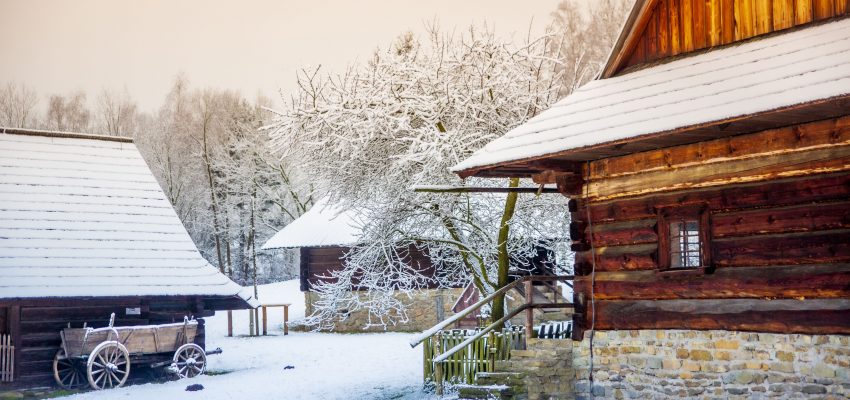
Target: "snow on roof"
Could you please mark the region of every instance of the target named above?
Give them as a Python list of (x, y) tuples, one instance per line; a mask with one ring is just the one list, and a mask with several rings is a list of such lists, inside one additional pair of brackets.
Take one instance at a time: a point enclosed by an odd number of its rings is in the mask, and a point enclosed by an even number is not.
[(0, 298), (162, 295), (238, 296), (242, 288), (220, 273), (202, 257), (134, 144), (125, 138), (118, 140), (93, 136), (0, 128)]
[(355, 210), (345, 210), (331, 203), (326, 197), (315, 203), (307, 212), (279, 231), (263, 245), (262, 249), (312, 247), (337, 246), (350, 246), (356, 243), (361, 232), (361, 217)]
[(594, 80), (545, 111), (492, 142), (452, 168), (457, 172), (536, 158), (593, 145), (733, 118), (850, 94), (850, 19), (843, 19), (714, 50), (611, 78)]

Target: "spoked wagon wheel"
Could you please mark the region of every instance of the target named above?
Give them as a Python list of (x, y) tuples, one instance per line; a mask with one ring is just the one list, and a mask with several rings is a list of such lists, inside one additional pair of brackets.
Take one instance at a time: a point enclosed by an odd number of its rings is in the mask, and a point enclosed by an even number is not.
[(173, 360), (176, 370), (177, 375), (181, 378), (191, 378), (203, 374), (206, 367), (206, 352), (197, 344), (190, 343), (185, 344), (178, 348), (174, 355)]
[(115, 341), (107, 341), (100, 344), (94, 348), (89, 357), (87, 364), (87, 376), (90, 386), (94, 389), (98, 390), (119, 387), (125, 383), (129, 375), (130, 369), (130, 363), (129, 354), (126, 348), (121, 344)]
[(54, 378), (58, 385), (64, 389), (75, 389), (79, 388), (85, 384), (85, 380), (84, 373), (81, 366), (73, 360), (66, 357), (64, 349), (60, 349), (54, 357), (53, 364)]

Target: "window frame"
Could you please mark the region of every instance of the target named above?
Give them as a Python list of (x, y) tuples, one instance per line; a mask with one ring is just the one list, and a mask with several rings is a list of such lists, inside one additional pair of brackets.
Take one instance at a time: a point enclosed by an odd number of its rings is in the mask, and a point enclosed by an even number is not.
[[(672, 272), (695, 271), (702, 273), (707, 273), (713, 270), (711, 262), (710, 213), (707, 204), (683, 204), (657, 207), (657, 224), (658, 241), (657, 260), (659, 272)], [(670, 242), (670, 223), (679, 220), (695, 220), (699, 222), (700, 257), (700, 267), (675, 267), (671, 266), (672, 247), (673, 243)]]

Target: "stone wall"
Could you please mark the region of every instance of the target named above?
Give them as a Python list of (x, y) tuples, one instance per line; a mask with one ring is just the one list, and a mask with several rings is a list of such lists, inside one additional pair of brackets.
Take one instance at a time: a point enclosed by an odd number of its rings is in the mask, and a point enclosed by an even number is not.
[[(527, 394), (528, 400), (556, 399), (570, 398), (574, 392), (575, 374), (572, 364), (572, 339), (527, 339), (527, 347), (526, 354), (513, 361), (523, 363), (525, 376), (524, 380), (527, 386)], [(523, 358), (533, 359), (525, 362)]]
[(596, 398), (696, 398), (719, 399), (816, 398), (833, 399), (850, 398), (850, 337), (835, 335), (774, 334), (720, 331), (657, 330), (640, 330), (636, 331), (597, 331), (594, 340), (594, 383), (592, 388), (588, 380), (589, 356), (589, 335), (581, 342), (574, 342), (573, 365), (575, 369), (577, 398), (589, 398), (592, 392)]
[[(385, 329), (381, 327), (372, 327), (364, 329), (368, 321), (368, 310), (360, 310), (349, 313), (345, 319), (341, 319), (335, 322), (335, 332), (370, 332), (385, 331), (408, 332), (419, 332), (427, 329), (453, 314), (451, 309), (462, 292), (462, 287), (453, 289), (433, 289), (418, 291), (410, 300), (405, 294), (403, 301), (410, 304), (407, 310), (408, 322), (395, 325), (390, 325)], [(305, 291), (306, 316), (313, 312), (313, 301), (319, 298), (315, 292)]]

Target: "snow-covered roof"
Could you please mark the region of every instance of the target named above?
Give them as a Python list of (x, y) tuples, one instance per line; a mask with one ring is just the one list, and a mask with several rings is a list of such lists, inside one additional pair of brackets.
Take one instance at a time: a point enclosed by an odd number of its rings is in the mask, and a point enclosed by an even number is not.
[(326, 197), (315, 203), (307, 212), (279, 231), (263, 245), (262, 249), (310, 247), (345, 246), (350, 246), (356, 243), (361, 232), (361, 217), (357, 211), (348, 209), (343, 209), (331, 203)]
[(250, 302), (248, 291), (240, 296), (241, 287), (227, 278), (202, 257), (134, 144), (127, 138), (110, 138), (63, 133), (0, 128), (0, 298), (139, 296), (182, 296), (239, 297)]
[(591, 81), (550, 108), (492, 142), (452, 168), (454, 172), (474, 171), (497, 165), (540, 158), (586, 147), (750, 115), (850, 94), (850, 19), (843, 19), (725, 47), (610, 78)]

